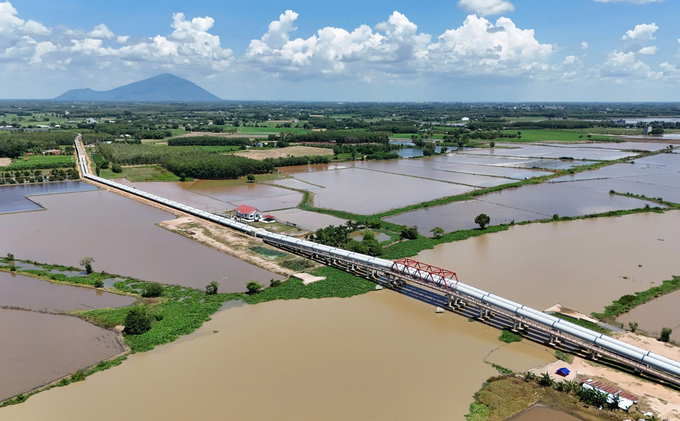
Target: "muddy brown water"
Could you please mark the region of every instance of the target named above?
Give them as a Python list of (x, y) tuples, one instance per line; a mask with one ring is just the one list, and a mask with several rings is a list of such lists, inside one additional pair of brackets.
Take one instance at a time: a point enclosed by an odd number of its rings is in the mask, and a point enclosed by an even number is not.
[(194, 183), (188, 182), (131, 182), (125, 179), (117, 179), (116, 181), (126, 185), (134, 187), (140, 190), (154, 194), (170, 200), (176, 201), (185, 205), (212, 212), (230, 210), (234, 208), (232, 204), (189, 190), (189, 187)]
[(466, 151), (465, 153), (469, 155), (494, 156), (503, 157), (525, 157), (558, 159), (564, 157), (568, 157), (576, 159), (607, 160), (613, 160), (636, 155), (637, 153), (611, 149), (601, 149), (585, 147), (564, 147), (552, 145), (550, 146), (537, 144), (527, 145), (528, 144), (520, 145), (516, 143), (497, 143), (497, 146), (503, 146), (503, 148), (481, 149)]
[(581, 421), (581, 419), (560, 411), (555, 410), (551, 408), (543, 406), (535, 406), (513, 418), (509, 421)]
[(471, 187), (400, 175), (356, 168), (348, 168), (329, 171), (320, 171), (295, 174), (295, 178), (307, 182), (324, 186), (324, 189), (314, 189), (314, 204), (318, 207), (349, 211), (361, 214), (371, 214), (425, 201), (464, 193), (473, 190)]
[[(115, 332), (100, 328), (75, 317), (69, 316), (37, 313), (29, 311), (0, 309), (0, 401), (44, 385), (64, 376), (124, 352)], [(11, 416), (6, 418), (0, 410), (0, 418), (10, 420)], [(51, 419), (50, 415), (42, 419)]]
[[(550, 349), (528, 342), (505, 344), (498, 341), (499, 331), (452, 314), (435, 314), (433, 307), (390, 291), (385, 290), (347, 299), (283, 301), (233, 308), (218, 313), (194, 334), (146, 353), (133, 355), (119, 367), (92, 376), (86, 381), (36, 395), (23, 404), (0, 410), (0, 417), (12, 420), (87, 420), (154, 419), (173, 420), (196, 419), (208, 420), (237, 419), (297, 420), (460, 419), (467, 413), (474, 394), (487, 378), (498, 372), (483, 360), (496, 363), (495, 356), (501, 349), (508, 353), (503, 362), (518, 371), (554, 360)], [(162, 396), (164, 404), (148, 404)]]
[(332, 225), (338, 226), (346, 224), (346, 220), (329, 215), (306, 211), (298, 209), (289, 209), (285, 210), (270, 212), (280, 222), (287, 222), (296, 224), (307, 230), (315, 230)]
[(658, 283), (680, 273), (680, 259), (674, 258), (680, 248), (680, 211), (669, 211), (663, 214), (647, 213), (617, 217), (514, 226), (507, 231), (482, 236), (462, 241), (438, 245), (434, 249), (422, 251), (414, 259), (455, 271), (460, 281), (543, 311), (559, 302), (566, 307), (586, 313), (603, 311), (604, 307), (624, 295), (648, 289), (652, 281)]
[[(652, 336), (657, 337), (660, 335), (662, 328), (667, 327), (672, 329), (671, 339), (678, 341), (680, 338), (680, 315), (677, 310), (680, 308), (680, 290), (661, 297), (660, 297), (641, 306), (637, 307), (617, 318), (618, 322), (623, 323), (625, 327), (631, 322), (636, 322), (641, 330)], [(659, 285), (662, 283), (657, 281), (654, 285)]]
[(18, 258), (26, 258), (41, 262), (77, 266), (84, 256), (95, 257), (94, 269), (141, 279), (202, 289), (212, 281), (218, 281), (220, 292), (238, 292), (246, 290), (245, 285), (252, 280), (267, 284), (271, 278), (282, 279), (282, 277), (187, 238), (154, 225), (159, 222), (175, 218), (172, 214), (110, 192), (99, 190), (88, 192), (41, 196), (41, 202), (48, 207), (46, 211), (0, 215), (0, 256), (12, 252)]
[(83, 310), (114, 307), (123, 307), (133, 303), (136, 298), (106, 292), (89, 288), (55, 284), (44, 280), (40, 280), (25, 276), (0, 271), (0, 306), (13, 306), (38, 311)]

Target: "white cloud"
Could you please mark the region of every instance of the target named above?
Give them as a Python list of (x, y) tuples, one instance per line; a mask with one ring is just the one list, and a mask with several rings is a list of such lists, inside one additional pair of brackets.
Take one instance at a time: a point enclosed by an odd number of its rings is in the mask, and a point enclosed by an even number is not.
[(448, 74), (454, 71), (464, 75), (493, 74), (514, 76), (539, 72), (548, 69), (546, 61), (556, 49), (551, 44), (542, 44), (537, 41), (533, 30), (521, 30), (508, 18), (499, 18), (494, 25), (484, 18), (473, 15), (469, 15), (461, 27), (445, 31), (434, 43), (430, 34), (418, 33), (418, 27), (402, 14), (395, 11), (387, 21), (377, 24), (373, 30), (367, 24), (350, 31), (341, 28), (325, 27), (307, 39), (299, 38), (291, 39), (290, 33), (295, 30), (294, 23), (298, 15), (290, 10), (271, 23), (267, 32), (258, 40), (252, 40), (244, 57), (244, 63), (274, 74), (295, 79), (305, 74), (336, 76), (343, 75), (374, 78), (378, 73), (383, 76), (407, 73), (435, 73)]
[(127, 42), (130, 38), (130, 36), (117, 36), (117, 38), (116, 39), (119, 44), (126, 44)]
[(647, 46), (649, 47), (644, 47), (639, 50), (638, 53), (638, 54), (643, 55), (654, 55), (656, 54), (658, 49), (657, 46)]
[(459, 0), (458, 6), (469, 12), (477, 14), (481, 16), (485, 16), (502, 14), (508, 12), (514, 11), (514, 6), (509, 0)]
[(650, 24), (644, 24), (636, 25), (633, 30), (629, 30), (623, 35), (622, 40), (626, 41), (642, 43), (650, 41), (655, 40), (654, 33), (660, 28), (654, 23)]
[(17, 17), (18, 12), (9, 1), (0, 3), (0, 34), (13, 35), (11, 34), (21, 35), (44, 36), (51, 34), (51, 30), (40, 23), (32, 20), (25, 21)]
[(600, 75), (604, 78), (612, 78), (619, 83), (623, 83), (628, 79), (645, 79), (655, 80), (663, 78), (663, 72), (655, 72), (645, 63), (637, 59), (636, 52), (623, 53), (625, 52), (612, 51), (609, 55), (606, 61), (600, 70)]
[(114, 37), (114, 33), (104, 24), (96, 25), (93, 30), (87, 34), (90, 38), (107, 39), (111, 39)]
[(603, 3), (618, 2), (626, 2), (634, 4), (645, 4), (658, 2), (662, 2), (665, 0), (596, 0), (594, 1)]
[(581, 42), (580, 47), (580, 49), (584, 50), (588, 50), (589, 49), (589, 45), (588, 43), (584, 41), (585, 42)]
[(31, 59), (31, 63), (38, 63), (42, 62), (42, 56), (49, 53), (53, 52), (57, 50), (57, 46), (55, 46), (52, 42), (44, 41), (37, 44), (35, 48), (35, 53)]

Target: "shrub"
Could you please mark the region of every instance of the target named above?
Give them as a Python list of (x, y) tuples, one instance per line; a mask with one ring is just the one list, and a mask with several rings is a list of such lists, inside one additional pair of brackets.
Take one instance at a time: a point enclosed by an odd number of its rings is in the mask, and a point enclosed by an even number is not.
[(71, 382), (76, 382), (85, 380), (86, 376), (84, 371), (81, 369), (80, 369), (71, 376)]
[(417, 226), (412, 226), (414, 227), (403, 227), (400, 234), (400, 237), (404, 239), (414, 240), (417, 239), (418, 235), (418, 230)]
[(520, 342), (523, 338), (521, 334), (513, 332), (505, 328), (502, 333), (500, 337), (498, 339), (503, 342), (508, 343), (516, 342)]
[(206, 294), (209, 295), (213, 295), (217, 294), (219, 285), (217, 282), (213, 281), (206, 285)]
[(97, 279), (94, 284), (95, 288), (100, 288), (104, 287), (104, 284), (102, 280), (101, 279)]
[(247, 284), (247, 286), (248, 292), (251, 294), (255, 294), (259, 292), (264, 287), (256, 281), (252, 281)]
[(152, 283), (147, 283), (143, 292), (142, 291), (142, 296), (147, 298), (154, 297), (159, 297), (161, 296), (163, 292), (163, 285), (157, 282), (150, 282)]
[(280, 280), (275, 279), (271, 279), (270, 283), (270, 287), (272, 287), (272, 288), (280, 286), (282, 283), (282, 281)]
[(252, 183), (253, 182), (255, 181), (255, 175), (251, 173), (252, 174), (248, 174), (247, 177), (248, 182)]
[(121, 165), (117, 164), (113, 164), (111, 169), (113, 173), (122, 173), (122, 169)]
[(638, 323), (636, 322), (629, 322), (629, 327), (632, 332), (636, 332), (636, 331), (638, 327)]
[(668, 342), (670, 341), (670, 337), (672, 333), (672, 329), (667, 327), (663, 327), (661, 333), (659, 340), (663, 342)]
[(125, 318), (125, 333), (132, 335), (137, 335), (142, 334), (150, 330), (152, 321), (145, 307), (141, 306), (136, 306), (131, 309)]

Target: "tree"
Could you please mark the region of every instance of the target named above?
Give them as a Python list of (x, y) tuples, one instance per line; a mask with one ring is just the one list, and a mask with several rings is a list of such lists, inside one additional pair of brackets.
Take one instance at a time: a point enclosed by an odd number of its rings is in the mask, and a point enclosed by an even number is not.
[(638, 327), (638, 323), (636, 322), (629, 322), (629, 327), (632, 332), (636, 332), (636, 331)]
[(426, 143), (422, 148), (423, 154), (425, 156), (430, 156), (434, 155), (435, 151), (435, 147), (434, 144), (430, 143)]
[(92, 263), (96, 260), (92, 257), (88, 256), (81, 259), (80, 264), (80, 265), (86, 269), (87, 274), (91, 274), (93, 272), (92, 265)]
[(270, 287), (277, 287), (281, 285), (283, 281), (275, 279), (271, 279), (270, 283)]
[(180, 175), (180, 181), (184, 182), (185, 180), (186, 182), (186, 173), (182, 172)]
[(670, 341), (670, 337), (672, 333), (672, 329), (667, 327), (663, 327), (665, 328), (662, 328), (661, 333), (659, 340), (663, 342), (668, 342)]
[(247, 286), (248, 292), (251, 294), (255, 294), (259, 292), (264, 287), (256, 281), (252, 281), (247, 284)]
[(247, 175), (247, 179), (249, 183), (253, 183), (255, 181), (255, 177), (253, 173)]
[(219, 284), (215, 281), (213, 281), (206, 285), (206, 294), (209, 295), (213, 295), (217, 294)]
[(492, 141), (490, 143), (490, 148), (495, 148), (495, 143), (496, 142)]
[(125, 333), (132, 335), (137, 335), (142, 334), (150, 330), (152, 320), (144, 306), (136, 306), (131, 309), (126, 316), (124, 323), (125, 325)]
[(439, 239), (443, 236), (444, 232), (444, 230), (443, 229), (439, 227), (435, 227), (429, 232), (433, 233), (433, 238), (438, 239)]
[(122, 169), (121, 165), (117, 164), (112, 164), (112, 165), (111, 169), (113, 173), (122, 173), (123, 170)]
[(490, 222), (490, 217), (483, 213), (477, 216), (474, 221), (476, 223), (480, 226), (481, 229), (485, 229), (485, 228)]
[(95, 279), (94, 287), (96, 288), (100, 288), (104, 287), (104, 284), (102, 280), (101, 279), (97, 279), (96, 281)]
[(401, 232), (400, 234), (400, 238), (405, 239), (411, 239), (409, 240), (417, 239), (418, 235), (418, 230), (417, 226), (412, 226), (414, 227), (403, 227)]
[(157, 282), (152, 282), (147, 284), (146, 285), (144, 291), (142, 292), (142, 296), (147, 298), (154, 297), (159, 297), (161, 296), (163, 292), (163, 285)]

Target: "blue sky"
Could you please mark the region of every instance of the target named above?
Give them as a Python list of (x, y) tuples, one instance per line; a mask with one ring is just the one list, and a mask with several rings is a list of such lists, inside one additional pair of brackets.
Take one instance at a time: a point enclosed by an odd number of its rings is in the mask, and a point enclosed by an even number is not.
[(90, 1), (0, 0), (0, 80), (4, 80), (1, 98), (50, 98), (72, 88), (107, 89), (165, 72), (188, 78), (225, 99), (383, 101), (672, 101), (680, 100), (680, 26), (676, 23), (680, 10), (678, 0), (549, 0), (540, 2), (524, 0), (454, 0), (446, 2), (364, 1), (325, 2), (296, 0), (210, 1)]

